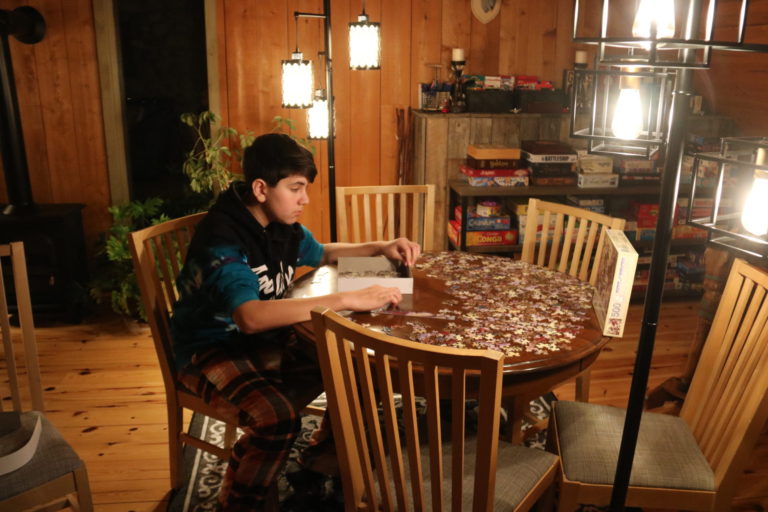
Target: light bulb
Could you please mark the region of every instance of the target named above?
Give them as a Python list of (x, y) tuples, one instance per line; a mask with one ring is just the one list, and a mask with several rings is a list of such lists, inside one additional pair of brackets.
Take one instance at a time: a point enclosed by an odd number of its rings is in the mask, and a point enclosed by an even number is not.
[(634, 21), (632, 28), (632, 36), (647, 39), (651, 37), (651, 25), (654, 20), (656, 23), (656, 38), (672, 38), (675, 34), (675, 11), (674, 0), (641, 0)]
[(292, 60), (282, 60), (282, 106), (286, 108), (307, 108), (311, 106), (312, 102), (313, 82), (312, 65), (311, 61), (302, 59), (302, 54), (298, 52), (292, 54)]
[[(741, 218), (742, 224), (747, 231), (757, 236), (762, 236), (768, 234), (768, 171), (755, 169), (753, 185), (748, 195), (743, 209)], [(762, 148), (758, 148), (755, 163), (761, 165), (765, 164), (766, 156), (766, 150)]]
[(368, 21), (367, 15), (361, 14), (358, 18), (358, 22), (354, 23), (349, 23), (349, 47), (350, 69), (380, 69), (380, 24)]
[(616, 137), (627, 140), (636, 139), (642, 130), (642, 109), (639, 90), (634, 88), (622, 88), (615, 106), (611, 127), (613, 132)]

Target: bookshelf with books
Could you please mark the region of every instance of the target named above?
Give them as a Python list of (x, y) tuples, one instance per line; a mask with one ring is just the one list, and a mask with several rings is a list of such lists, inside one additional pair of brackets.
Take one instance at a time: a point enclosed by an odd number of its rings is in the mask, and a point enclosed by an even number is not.
[[(505, 209), (500, 214), (510, 216), (512, 229), (519, 229), (518, 212), (523, 212), (530, 197), (567, 204), (576, 198), (602, 198), (608, 206), (606, 213), (620, 217), (612, 210), (617, 202), (630, 202), (637, 200), (652, 202), (657, 200), (660, 189), (660, 184), (585, 189), (574, 186), (482, 187), (472, 186), (462, 180), (449, 181), (451, 217), (456, 227), (465, 226), (468, 221), (463, 212), (471, 212), (482, 202), (493, 201), (502, 205)], [(695, 298), (701, 295), (701, 256), (706, 244), (706, 238), (686, 238), (673, 238), (669, 262), (669, 277), (665, 293), (666, 298)], [(643, 298), (653, 240), (650, 228), (643, 228), (642, 239), (637, 239), (637, 234), (630, 229), (625, 233), (639, 254), (636, 277), (632, 294), (633, 301)], [(504, 254), (513, 257), (518, 257), (522, 249), (522, 241), (514, 234), (517, 243), (472, 245), (467, 244), (466, 233), (456, 228), (456, 233), (447, 238), (448, 248), (473, 252)], [(682, 185), (680, 191), (682, 199), (688, 194), (689, 187)], [(631, 220), (628, 224), (632, 228), (635, 221)], [(683, 230), (689, 227), (679, 224)], [(580, 206), (589, 208), (589, 204)], [(625, 213), (629, 218), (632, 213)]]

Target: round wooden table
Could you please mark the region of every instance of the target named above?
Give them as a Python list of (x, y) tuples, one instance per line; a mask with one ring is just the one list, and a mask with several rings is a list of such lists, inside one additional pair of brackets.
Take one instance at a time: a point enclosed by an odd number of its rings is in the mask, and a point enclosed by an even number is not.
[[(503, 382), (503, 405), (509, 412), (509, 438), (513, 441), (521, 440), (520, 422), (530, 400), (547, 393), (563, 382), (585, 371), (594, 362), (609, 338), (603, 336), (591, 305), (592, 287), (570, 276), (511, 259), (487, 255), (452, 251), (422, 255), (413, 272), (415, 293), (403, 296), (399, 309), (349, 314), (349, 318), (363, 326), (402, 338), (427, 343), (466, 348), (489, 348), (506, 353)], [(335, 266), (323, 266), (303, 276), (295, 282), (288, 296), (296, 298), (329, 294), (336, 291), (337, 275)], [(311, 321), (294, 326), (300, 337), (315, 342)]]

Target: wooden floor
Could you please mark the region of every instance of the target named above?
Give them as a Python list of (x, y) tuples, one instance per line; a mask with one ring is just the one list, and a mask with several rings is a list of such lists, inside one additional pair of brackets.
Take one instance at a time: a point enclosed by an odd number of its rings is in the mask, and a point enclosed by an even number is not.
[[(48, 416), (86, 462), (97, 512), (165, 510), (169, 487), (164, 392), (148, 328), (112, 318), (107, 320), (96, 320), (73, 326), (38, 327), (37, 334)], [(593, 368), (591, 402), (626, 406), (642, 311), (640, 305), (631, 306), (626, 337), (611, 341)], [(664, 305), (659, 325), (650, 381), (652, 387), (681, 372), (695, 327), (698, 303), (671, 302)], [(768, 510), (768, 434), (764, 436), (742, 481), (734, 508), (740, 510)], [(573, 399), (574, 387), (569, 383), (554, 391), (560, 399)]]

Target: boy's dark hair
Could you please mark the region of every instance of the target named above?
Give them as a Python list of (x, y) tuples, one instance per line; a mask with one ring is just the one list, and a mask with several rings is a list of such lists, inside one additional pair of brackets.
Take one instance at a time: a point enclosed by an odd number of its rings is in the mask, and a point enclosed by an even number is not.
[(269, 133), (258, 137), (244, 150), (243, 167), (246, 182), (250, 184), (257, 179), (261, 179), (274, 188), (281, 179), (298, 174), (307, 178), (312, 183), (318, 173), (311, 152), (300, 145), (287, 134)]

